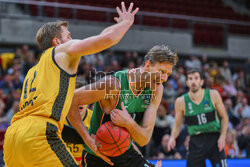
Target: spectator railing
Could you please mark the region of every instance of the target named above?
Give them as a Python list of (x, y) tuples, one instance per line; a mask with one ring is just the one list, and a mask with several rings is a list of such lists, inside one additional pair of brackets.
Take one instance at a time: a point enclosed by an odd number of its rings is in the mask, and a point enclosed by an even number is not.
[[(161, 27), (172, 29), (181, 29), (186, 31), (190, 31), (193, 35), (193, 41), (194, 45), (207, 46), (221, 47), (226, 48), (226, 39), (228, 33), (234, 33), (239, 34), (250, 35), (250, 22), (245, 21), (231, 20), (222, 19), (214, 18), (208, 18), (202, 17), (173, 14), (164, 13), (148, 12), (141, 10), (136, 16), (135, 20), (135, 24), (138, 25)], [(17, 18), (32, 17), (40, 19), (48, 19), (48, 17), (53, 18), (53, 17), (58, 18), (70, 19), (74, 21), (85, 20), (92, 21), (111, 22), (112, 18), (116, 15), (116, 10), (113, 8), (100, 7), (83, 5), (79, 5), (62, 3), (41, 1), (21, 0), (0, 0), (0, 17), (13, 17)], [(17, 4), (23, 7), (24, 14), (18, 14), (12, 13), (7, 10), (9, 4)]]
[[(82, 5), (67, 4), (63, 3), (51, 2), (39, 1), (21, 0), (0, 0), (1, 6), (3, 7), (10, 3), (28, 5), (37, 5), (38, 7), (38, 16), (35, 17), (42, 17), (43, 12), (43, 8), (44, 6), (58, 8), (67, 8), (73, 10), (83, 10), (94, 11), (105, 12), (108, 14), (107, 15), (111, 13), (116, 13), (116, 10), (111, 8)], [(153, 12), (146, 12), (141, 9), (141, 11), (136, 15), (141, 16), (142, 16), (142, 21), (144, 16), (148, 16), (164, 18), (173, 19), (178, 19), (190, 21), (195, 22), (201, 22), (219, 24), (242, 25), (240, 26), (250, 26), (250, 22), (243, 21), (231, 20), (212, 18), (208, 18), (193, 16), (182, 15), (176, 14), (159, 13)], [(1, 12), (1, 16), (15, 16), (15, 15), (8, 13), (6, 13), (6, 11), (2, 12), (0, 11)], [(58, 10), (54, 10), (54, 17), (58, 16)], [(21, 17), (23, 16), (18, 14), (17, 16)], [(77, 17), (73, 17), (74, 20)]]

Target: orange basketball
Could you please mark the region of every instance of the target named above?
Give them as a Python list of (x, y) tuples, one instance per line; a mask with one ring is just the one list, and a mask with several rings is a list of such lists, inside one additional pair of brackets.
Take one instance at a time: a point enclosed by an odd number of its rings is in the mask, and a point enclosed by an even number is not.
[(109, 121), (100, 126), (96, 134), (96, 144), (99, 151), (103, 154), (110, 157), (114, 157), (118, 156), (122, 154), (127, 150), (131, 143), (131, 138), (129, 133), (126, 129), (115, 125), (110, 121)]

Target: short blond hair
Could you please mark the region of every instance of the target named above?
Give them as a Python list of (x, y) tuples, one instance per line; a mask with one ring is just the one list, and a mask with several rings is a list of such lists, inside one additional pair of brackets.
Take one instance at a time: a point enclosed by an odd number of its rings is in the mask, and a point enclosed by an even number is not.
[(38, 31), (36, 35), (36, 39), (38, 44), (42, 50), (45, 50), (53, 46), (52, 43), (53, 38), (56, 37), (60, 38), (61, 26), (68, 27), (69, 23), (66, 21), (58, 21), (54, 22), (49, 22), (43, 25)]
[(145, 55), (143, 65), (144, 63), (144, 66), (146, 61), (150, 61), (152, 65), (153, 65), (158, 62), (160, 63), (167, 62), (174, 65), (178, 62), (178, 57), (176, 52), (171, 51), (167, 45), (157, 45), (155, 46), (149, 50), (149, 52)]

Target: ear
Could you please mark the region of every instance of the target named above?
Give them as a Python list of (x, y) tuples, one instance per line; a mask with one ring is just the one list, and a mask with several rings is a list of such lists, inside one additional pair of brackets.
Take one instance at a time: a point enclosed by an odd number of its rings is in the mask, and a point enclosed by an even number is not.
[(61, 44), (61, 41), (56, 37), (54, 37), (52, 41), (53, 46), (57, 46)]
[(204, 82), (203, 78), (201, 81), (201, 86), (203, 86)]
[(145, 71), (150, 71), (150, 67), (151, 63), (148, 59), (145, 63), (144, 68), (145, 66)]

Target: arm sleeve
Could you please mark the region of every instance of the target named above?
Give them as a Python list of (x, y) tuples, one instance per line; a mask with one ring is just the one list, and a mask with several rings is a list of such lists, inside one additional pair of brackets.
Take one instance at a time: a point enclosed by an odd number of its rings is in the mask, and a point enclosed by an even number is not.
[(65, 140), (63, 141), (67, 143), (80, 144), (85, 144), (81, 137), (78, 133), (73, 127), (66, 125), (65, 124), (62, 132), (62, 139)]

